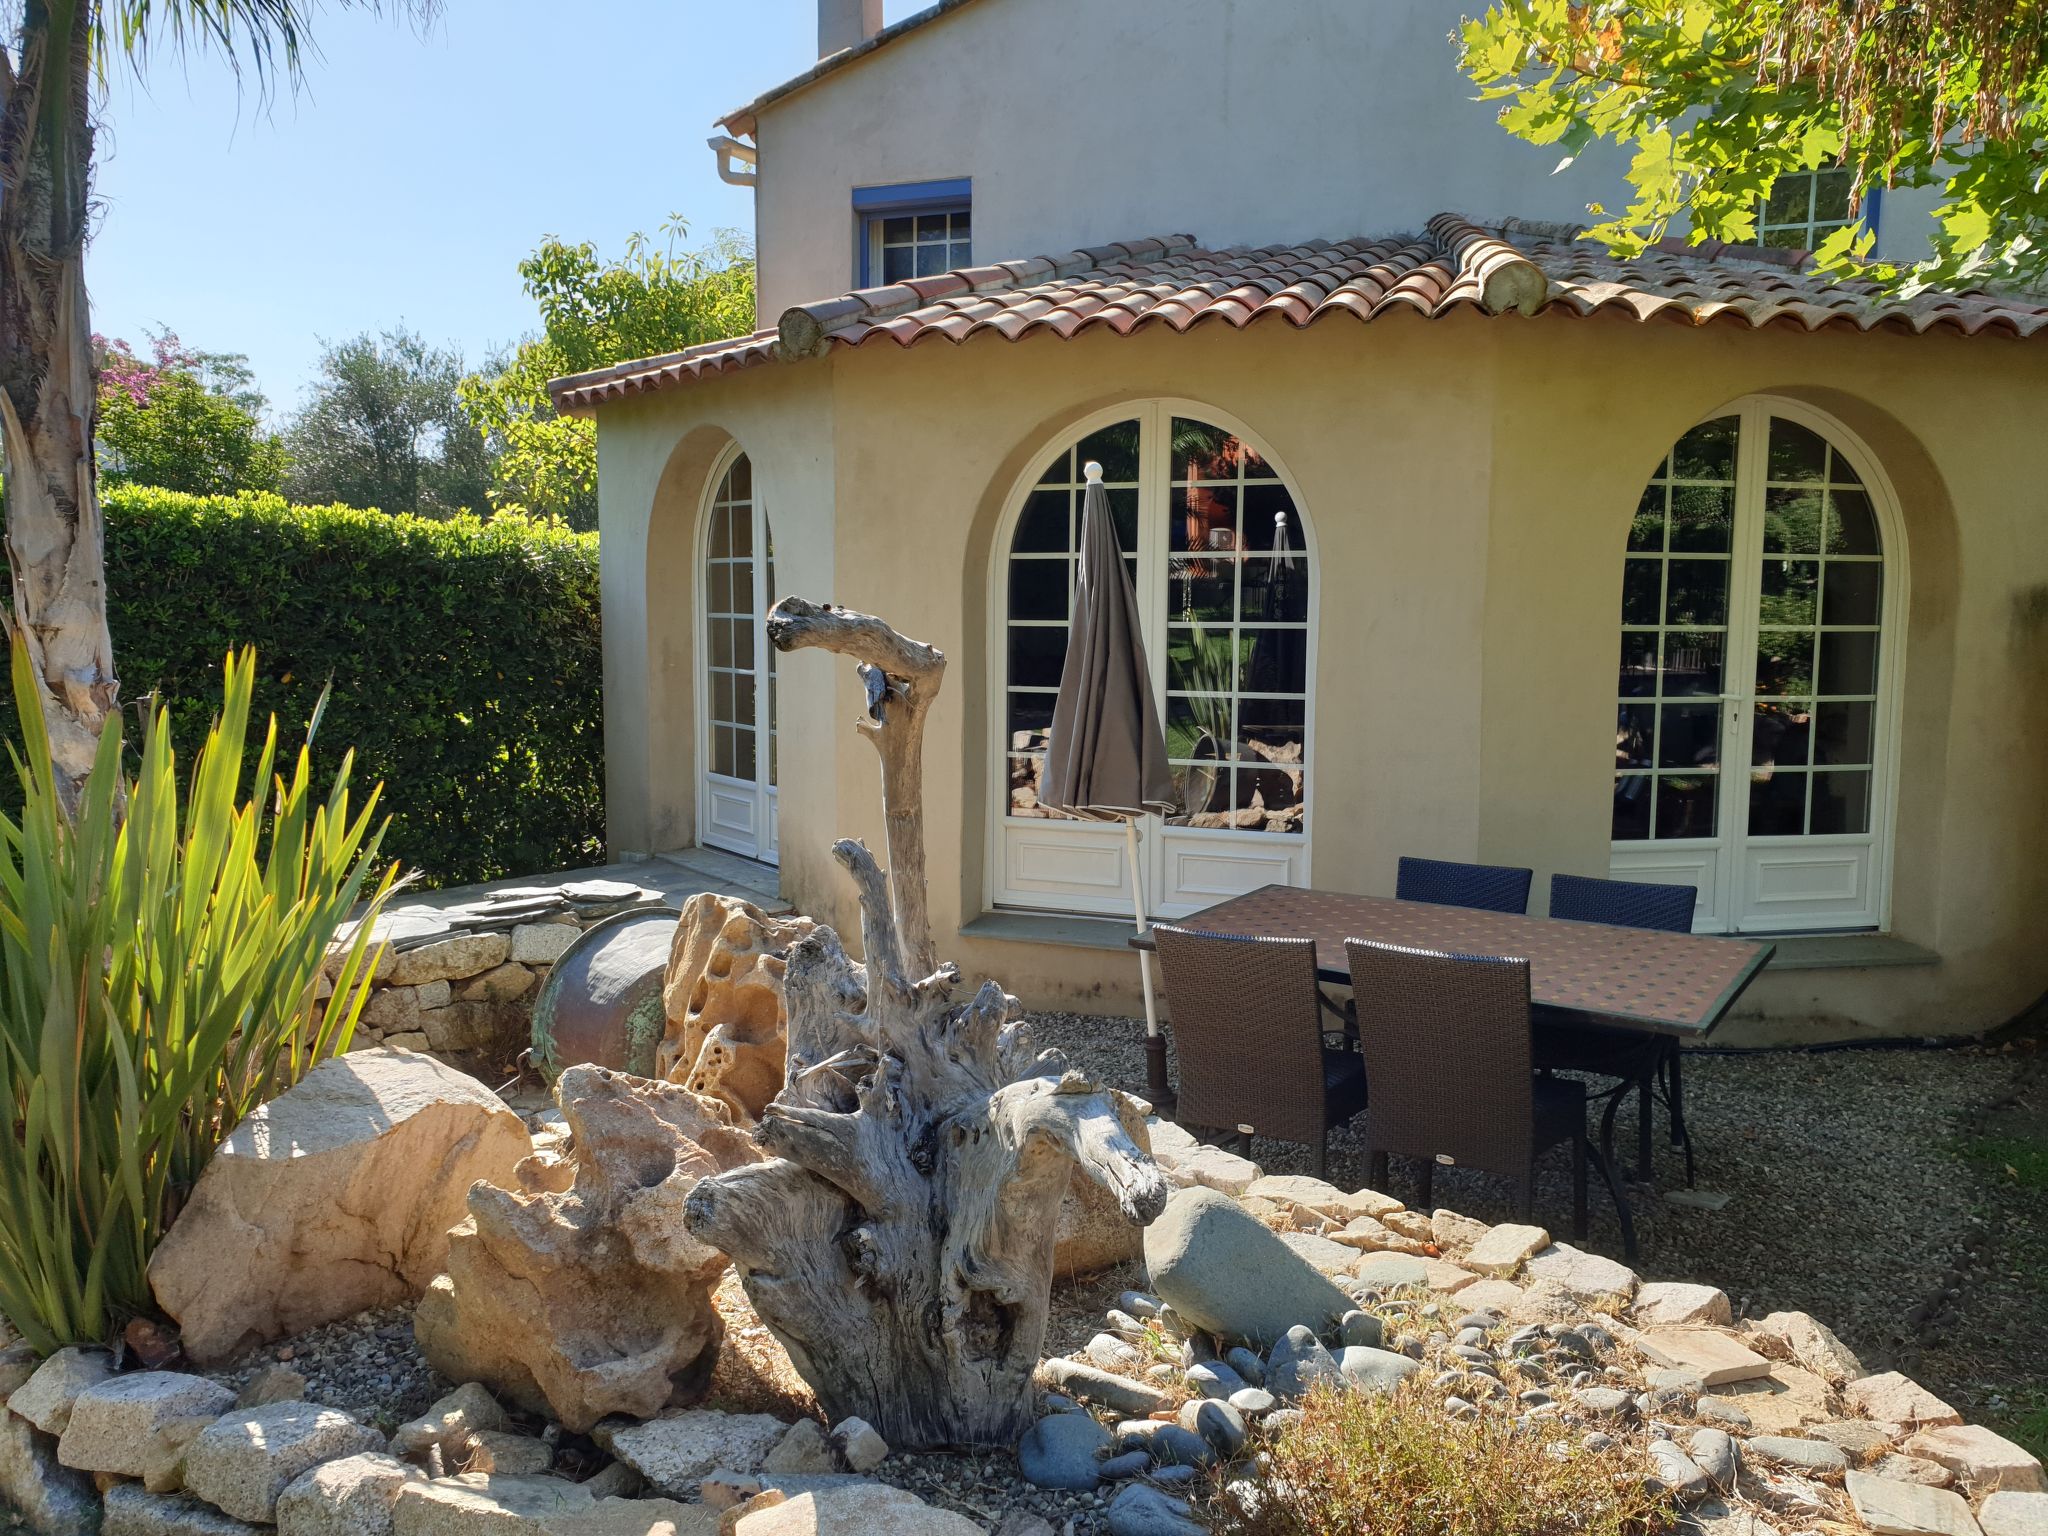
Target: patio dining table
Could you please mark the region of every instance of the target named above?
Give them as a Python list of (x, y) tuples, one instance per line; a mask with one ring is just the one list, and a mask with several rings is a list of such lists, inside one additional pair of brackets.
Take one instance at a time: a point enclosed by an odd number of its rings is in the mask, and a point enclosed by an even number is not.
[[(1310, 938), (1315, 942), (1319, 979), (1348, 986), (1347, 938), (1460, 954), (1523, 957), (1529, 961), (1532, 1004), (1570, 1014), (1572, 1023), (1680, 1042), (1707, 1038), (1771, 957), (1774, 945), (1758, 940), (1665, 932), (1271, 884), (1172, 921), (1195, 931), (1270, 937)], [(1135, 948), (1152, 949), (1148, 933), (1129, 940)], [(1682, 1102), (1673, 1095), (1674, 1126), (1682, 1125)]]

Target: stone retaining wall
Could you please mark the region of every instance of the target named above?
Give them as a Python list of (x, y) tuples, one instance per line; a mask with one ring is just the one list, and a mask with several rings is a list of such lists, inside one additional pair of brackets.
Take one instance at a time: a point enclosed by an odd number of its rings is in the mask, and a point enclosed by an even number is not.
[[(585, 929), (614, 914), (662, 904), (661, 892), (621, 880), (571, 879), (500, 889), (471, 902), (443, 908), (417, 902), (386, 909), (371, 938), (386, 945), (350, 1049), (390, 1046), (508, 1066), (529, 1043), (533, 1003), (550, 968)], [(331, 993), (331, 980), (355, 934), (351, 924), (338, 935), (319, 988), (323, 997)]]

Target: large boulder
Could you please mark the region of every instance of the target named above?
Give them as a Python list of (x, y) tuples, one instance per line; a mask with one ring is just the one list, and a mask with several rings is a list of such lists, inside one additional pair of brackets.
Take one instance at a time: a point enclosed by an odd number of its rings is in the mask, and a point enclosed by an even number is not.
[[(1077, 1166), (1073, 1169), (1057, 1215), (1053, 1272), (1055, 1279), (1066, 1282), (1142, 1256), (1144, 1228), (1125, 1214), (1115, 1193)], [(1148, 1121), (1124, 1100), (1123, 1127), (1140, 1149), (1149, 1155), (1153, 1152)]]
[(752, 1124), (783, 1085), (787, 1030), (783, 984), (789, 947), (815, 930), (815, 923), (803, 916), (772, 917), (741, 899), (704, 891), (684, 903), (664, 979), (665, 1033), (656, 1053), (656, 1075), (726, 1104), (737, 1124)]
[(287, 1093), (249, 1114), (222, 1144), (150, 1263), (149, 1278), (158, 1302), (181, 1326), (185, 1353), (202, 1365), (226, 1360), (250, 1343), (280, 1338), (378, 1306), (411, 1302), (447, 1264), (448, 1229), (463, 1218), (468, 1191), (479, 1182), (508, 1183), (531, 1143), (521, 1119), (484, 1085), (430, 1057), (400, 1050), (372, 1049), (323, 1062)]
[(729, 1260), (686, 1232), (683, 1204), (701, 1177), (762, 1159), (750, 1136), (732, 1125), (726, 1105), (676, 1086), (586, 1064), (568, 1068), (557, 1082), (557, 1096), (572, 1133), (573, 1178), (564, 1190), (552, 1169), (522, 1163), (514, 1189), (479, 1183), (471, 1192), (467, 1218), (451, 1233), (447, 1273), (435, 1280), (415, 1313), (415, 1335), (430, 1364), (451, 1380), (483, 1383), (504, 1399), (584, 1433), (610, 1413), (650, 1418), (672, 1403), (690, 1402), (708, 1383), (722, 1329), (710, 1297)]
[(1188, 1323), (1218, 1336), (1264, 1348), (1282, 1339), (1296, 1324), (1324, 1333), (1356, 1305), (1355, 1301), (1229, 1197), (1203, 1186), (1175, 1190), (1162, 1214), (1144, 1231), (1143, 1250), (1155, 1293)]

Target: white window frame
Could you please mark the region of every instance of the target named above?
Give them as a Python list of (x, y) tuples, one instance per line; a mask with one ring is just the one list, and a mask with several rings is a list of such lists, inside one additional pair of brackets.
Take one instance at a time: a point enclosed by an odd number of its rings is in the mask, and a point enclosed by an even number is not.
[(713, 515), (728, 475), (741, 458), (749, 457), (740, 443), (732, 443), (719, 455), (702, 493), (693, 553), (692, 598), (696, 615), (696, 661), (691, 682), (697, 746), (697, 843), (773, 865), (779, 863), (779, 795), (775, 771), (775, 679), (766, 633), (766, 609), (771, 600), (769, 526), (757, 464), (753, 466), (749, 503), (752, 519), (750, 567), (754, 586), (753, 628), (756, 776), (752, 782), (713, 772), (713, 725), (711, 717), (711, 608), (708, 581)]
[(986, 745), (989, 806), (984, 901), (989, 908), (1112, 916), (1128, 923), (1133, 907), (1122, 824), (1010, 816), (1007, 670), (1009, 557), (1019, 518), (1050, 457), (1104, 427), (1133, 418), (1141, 422), (1138, 513), (1141, 546), (1149, 533), (1153, 560), (1138, 567), (1136, 589), (1155, 700), (1165, 714), (1169, 567), (1165, 544), (1171, 497), (1171, 420), (1193, 417), (1231, 433), (1261, 455), (1290, 499), (1308, 575), (1303, 763), (1306, 774), (1302, 831), (1295, 833), (1171, 826), (1154, 814), (1138, 824), (1149, 915), (1176, 918), (1266, 884), (1308, 885), (1320, 790), (1315, 759), (1321, 584), (1317, 537), (1299, 487), (1266, 440), (1231, 413), (1199, 399), (1158, 397), (1131, 400), (1093, 412), (1040, 439), (1025, 456), (1025, 466), (1007, 495), (990, 552), (987, 695), (993, 702)]
[[(1716, 838), (1610, 841), (1610, 873), (1619, 878), (1694, 884), (1701, 894), (1694, 929), (1703, 932), (1785, 933), (1888, 930), (1896, 846), (1897, 788), (1910, 592), (1910, 556), (1901, 506), (1877, 456), (1857, 433), (1833, 416), (1794, 398), (1755, 394), (1707, 412), (1700, 423), (1731, 415), (1740, 417), (1720, 736), (1720, 795)], [(1869, 830), (1860, 834), (1749, 835), (1747, 825), (1754, 708), (1754, 671), (1736, 686), (1734, 667), (1754, 668), (1768, 456), (1768, 428), (1772, 416), (1794, 421), (1825, 438), (1860, 478), (1876, 519), (1883, 560)], [(1854, 880), (1860, 895), (1854, 905), (1804, 893), (1802, 871)]]

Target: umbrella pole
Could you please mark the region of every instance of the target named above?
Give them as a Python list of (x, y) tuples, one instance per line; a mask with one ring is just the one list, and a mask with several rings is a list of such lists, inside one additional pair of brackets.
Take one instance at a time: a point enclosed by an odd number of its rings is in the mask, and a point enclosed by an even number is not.
[[(1147, 1093), (1157, 1114), (1171, 1116), (1177, 1100), (1168, 1078), (1165, 1044), (1159, 1025), (1150, 951), (1140, 950), (1141, 979), (1145, 1009), (1146, 1035)], [(1132, 883), (1132, 891), (1137, 933), (1142, 937), (1149, 929), (1146, 915), (1136, 819), (1128, 817), (1125, 822)]]

